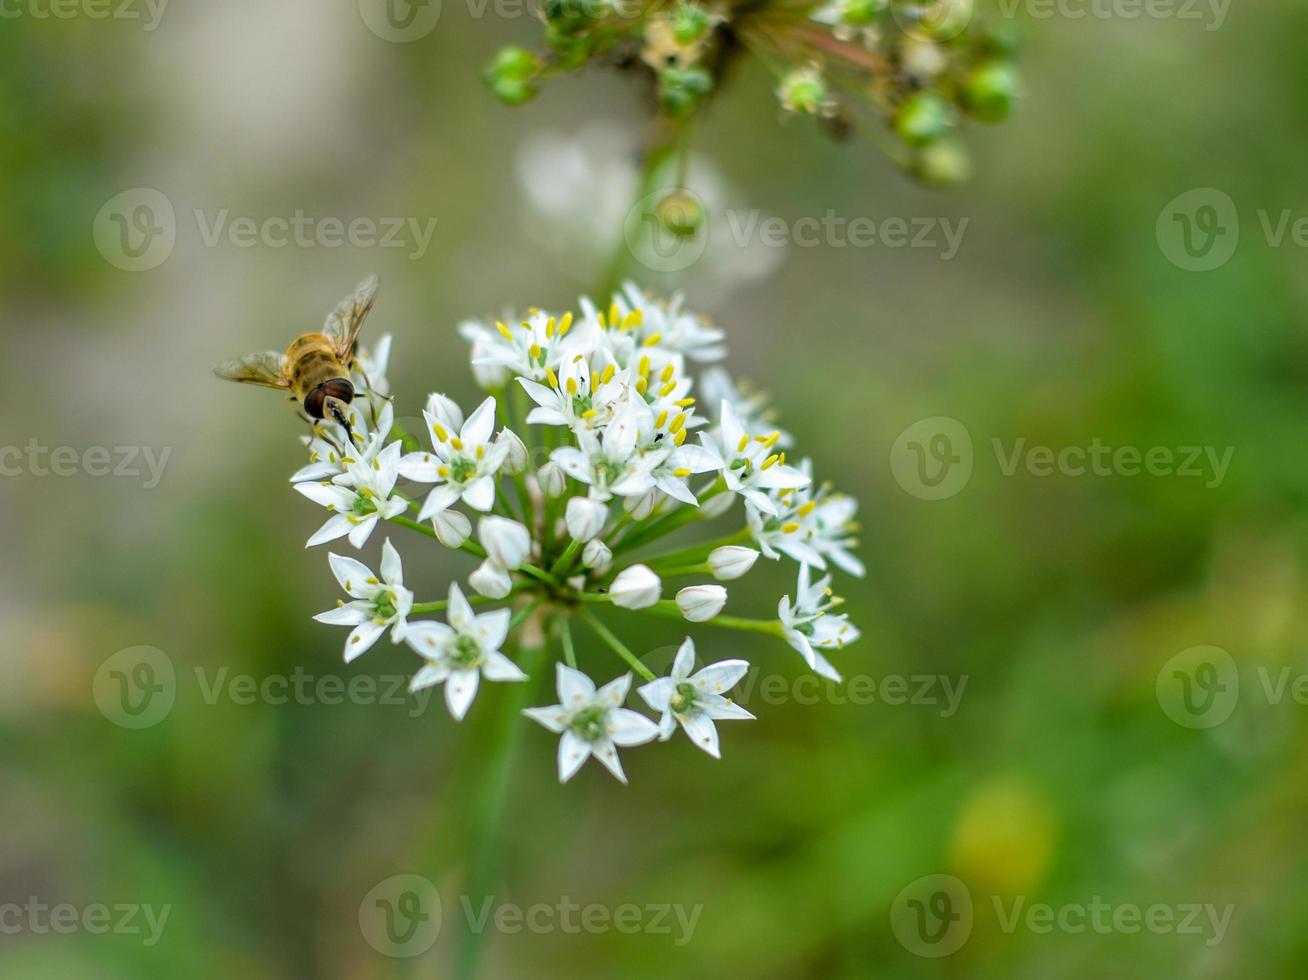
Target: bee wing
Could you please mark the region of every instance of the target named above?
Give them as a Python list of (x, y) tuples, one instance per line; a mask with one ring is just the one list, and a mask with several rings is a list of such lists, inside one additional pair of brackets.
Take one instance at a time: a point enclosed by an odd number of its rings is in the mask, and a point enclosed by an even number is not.
[(323, 332), (333, 343), (337, 356), (344, 362), (348, 363), (363, 323), (375, 302), (379, 286), (379, 279), (374, 275), (361, 283), (352, 295), (343, 300), (326, 319)]
[(219, 377), (234, 381), (284, 389), (289, 387), (289, 380), (285, 377), (284, 368), (286, 359), (284, 354), (274, 351), (253, 353), (223, 362), (214, 368), (215, 374)]

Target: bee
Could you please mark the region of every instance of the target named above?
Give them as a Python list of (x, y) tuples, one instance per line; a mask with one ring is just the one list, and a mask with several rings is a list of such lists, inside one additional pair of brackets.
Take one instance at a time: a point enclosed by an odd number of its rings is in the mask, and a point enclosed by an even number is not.
[(257, 352), (224, 362), (213, 369), (219, 377), (242, 383), (254, 384), (286, 391), (311, 420), (331, 419), (340, 424), (352, 442), (354, 438), (346, 412), (357, 393), (350, 377), (355, 364), (355, 348), (362, 325), (375, 302), (379, 283), (375, 275), (363, 282), (328, 315), (321, 332), (305, 333), (293, 340), (284, 354), (275, 351)]

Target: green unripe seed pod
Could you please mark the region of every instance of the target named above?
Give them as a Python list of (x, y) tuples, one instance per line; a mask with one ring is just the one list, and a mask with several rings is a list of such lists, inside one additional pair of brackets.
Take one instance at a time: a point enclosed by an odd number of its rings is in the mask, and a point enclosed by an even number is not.
[(987, 122), (1000, 122), (1011, 114), (1017, 95), (1018, 82), (1016, 73), (1010, 62), (994, 61), (982, 64), (973, 69), (964, 82), (963, 93), (965, 107), (970, 115), (979, 120)]
[(948, 133), (952, 125), (950, 108), (946, 102), (935, 94), (923, 92), (913, 96), (901, 106), (895, 120), (895, 128), (900, 138), (910, 145), (919, 147), (929, 145)]
[(885, 10), (887, 5), (886, 0), (844, 0), (841, 9), (841, 21), (845, 24), (857, 27), (867, 26), (874, 22), (877, 16)]
[(497, 98), (509, 105), (518, 105), (531, 99), (537, 92), (532, 79), (538, 69), (538, 63), (534, 54), (520, 47), (506, 47), (501, 50), (483, 73), (483, 77)]
[(790, 72), (782, 81), (777, 91), (778, 97), (785, 108), (790, 111), (803, 114), (816, 115), (820, 114), (826, 106), (828, 99), (828, 90), (819, 72), (811, 68), (801, 68)]
[(678, 5), (674, 17), (674, 35), (676, 42), (680, 45), (690, 45), (702, 37), (709, 27), (710, 21), (707, 11), (700, 7), (692, 4), (683, 3)]
[(677, 237), (686, 238), (694, 236), (704, 222), (705, 214), (701, 201), (693, 195), (680, 191), (674, 191), (662, 199), (655, 208), (655, 214), (661, 225)]
[(922, 182), (941, 187), (952, 187), (966, 182), (971, 176), (971, 162), (967, 151), (961, 143), (953, 140), (940, 140), (922, 149), (914, 162), (913, 172)]

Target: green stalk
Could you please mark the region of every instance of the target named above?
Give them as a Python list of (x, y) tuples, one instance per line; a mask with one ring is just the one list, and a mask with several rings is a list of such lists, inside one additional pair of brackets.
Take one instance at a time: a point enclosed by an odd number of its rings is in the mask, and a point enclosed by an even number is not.
[(583, 618), (602, 640), (641, 677), (647, 681), (655, 681), (655, 675), (601, 622), (597, 619), (587, 610), (583, 610), (581, 614)]

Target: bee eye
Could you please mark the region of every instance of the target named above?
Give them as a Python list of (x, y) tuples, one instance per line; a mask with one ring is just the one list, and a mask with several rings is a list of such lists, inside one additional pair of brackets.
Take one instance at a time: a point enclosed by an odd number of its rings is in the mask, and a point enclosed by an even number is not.
[(311, 418), (318, 419), (323, 419), (323, 409), (325, 398), (325, 393), (321, 385), (312, 391), (305, 397), (303, 405), (305, 411)]
[(355, 395), (352, 383), (346, 379), (332, 379), (319, 387), (328, 396), (349, 404)]

